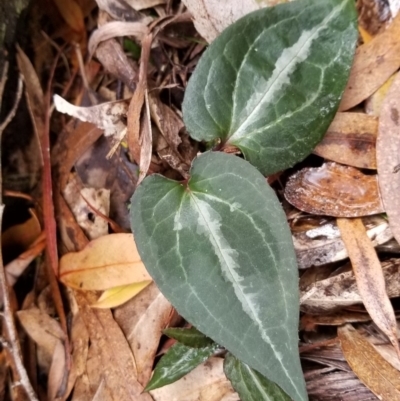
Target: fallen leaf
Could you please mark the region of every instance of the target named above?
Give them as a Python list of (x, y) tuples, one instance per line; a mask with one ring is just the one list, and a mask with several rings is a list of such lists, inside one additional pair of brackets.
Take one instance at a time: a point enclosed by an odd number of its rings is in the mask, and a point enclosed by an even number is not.
[(398, 39), (400, 36), (400, 15), (398, 15), (384, 32), (374, 37), (370, 42), (360, 46), (357, 48), (349, 79), (339, 107), (339, 111), (344, 111), (356, 106), (380, 88), (400, 66), (400, 42)]
[(20, 322), (25, 331), (41, 350), (44, 356), (43, 363), (45, 364), (44, 368), (48, 371), (54, 352), (58, 342), (63, 342), (65, 338), (65, 335), (58, 321), (51, 317), (46, 313), (36, 307), (34, 307), (29, 309), (17, 311), (17, 315)]
[(322, 140), (316, 147), (313, 152), (322, 157), (329, 160), (347, 165), (361, 168), (376, 169), (375, 147), (378, 128), (378, 120), (372, 116), (361, 113), (337, 113), (327, 132)]
[(313, 214), (340, 217), (358, 217), (376, 214), (384, 212), (384, 208), (382, 204), (378, 189), (377, 176), (364, 174), (356, 168), (345, 166), (331, 162), (323, 164), (320, 168), (304, 168), (290, 177), (286, 185), (284, 195), (288, 202), (300, 210)]
[(141, 43), (145, 36), (149, 34), (149, 29), (147, 25), (154, 19), (150, 17), (145, 17), (142, 21), (138, 22), (112, 21), (107, 23), (103, 25), (93, 32), (89, 40), (88, 46), (89, 54), (93, 55), (98, 45), (103, 41), (105, 41), (115, 37), (132, 36)]
[[(307, 230), (293, 231), (292, 236), (297, 258), (298, 265), (301, 270), (313, 266), (320, 266), (329, 263), (335, 262), (347, 258), (348, 254), (340, 235), (340, 232), (335, 222), (331, 222), (324, 224), (319, 224), (314, 227), (309, 227)], [(371, 240), (374, 247), (384, 244), (388, 241), (393, 238), (387, 219), (379, 216), (371, 216), (363, 219), (367, 229), (367, 235)]]
[(371, 344), (349, 324), (338, 329), (338, 334), (344, 356), (352, 369), (362, 382), (382, 401), (391, 401), (400, 399), (400, 379), (399, 372), (390, 365), (374, 348)]
[(91, 241), (81, 252), (72, 252), (63, 256), (60, 261), (60, 280), (66, 285), (72, 288), (87, 290), (104, 290), (118, 286), (152, 280), (144, 266), (141, 260), (134, 243), (132, 234), (110, 234)]
[(86, 33), (84, 18), (82, 11), (79, 5), (75, 0), (71, 0), (66, 2), (62, 0), (53, 0), (65, 22), (76, 32), (82, 34)]
[(302, 316), (300, 322), (300, 326), (301, 330), (310, 331), (316, 330), (316, 326), (320, 325), (333, 326), (340, 326), (346, 323), (355, 323), (366, 322), (371, 321), (371, 317), (365, 312), (354, 312), (343, 310), (333, 313), (329, 314), (315, 315), (306, 314)]
[(126, 100), (120, 100), (89, 107), (82, 107), (76, 106), (68, 102), (58, 95), (54, 95), (53, 99), (55, 107), (60, 113), (64, 113), (83, 121), (93, 123), (99, 128), (104, 130), (104, 135), (109, 136), (120, 136), (121, 132), (125, 130), (126, 124), (122, 121), (126, 116), (128, 108), (128, 104)]
[(75, 296), (77, 301), (90, 337), (91, 346), (95, 347), (94, 354), (96, 358), (94, 361), (96, 371), (101, 379), (98, 384), (104, 380), (104, 385), (109, 395), (108, 400), (121, 400), (152, 401), (150, 395), (143, 393), (143, 387), (138, 382), (136, 378), (136, 371), (134, 358), (124, 335), (119, 326), (115, 321), (110, 310), (104, 309), (94, 309), (89, 306), (96, 300), (92, 293), (76, 291)]
[[(306, 313), (315, 314), (331, 312), (344, 307), (357, 304), (362, 304), (362, 299), (359, 293), (353, 270), (335, 275), (306, 286), (302, 286), (302, 280), (300, 280), (300, 296), (301, 310)], [(400, 296), (400, 261), (397, 259), (392, 259), (382, 262), (382, 268), (385, 281), (387, 294), (391, 298)]]
[(386, 334), (400, 357), (400, 351), (397, 336), (397, 326), (394, 312), (385, 288), (385, 280), (381, 265), (375, 250), (370, 240), (366, 235), (366, 231), (361, 219), (337, 219), (337, 224), (340, 230), (342, 238), (347, 249), (357, 283), (357, 286), (365, 307), (375, 324)]
[(56, 400), (60, 395), (64, 395), (66, 388), (66, 376), (68, 372), (66, 368), (65, 348), (61, 341), (57, 341), (52, 358), (52, 362), (49, 371), (47, 383), (47, 394), (48, 400)]
[(260, 8), (255, 0), (243, 0), (239, 2), (232, 1), (223, 3), (217, 0), (183, 0), (183, 2), (193, 16), (195, 28), (210, 44), (224, 29), (243, 16)]
[[(389, 90), (397, 74), (393, 74), (375, 93), (373, 93), (370, 97), (366, 99), (365, 104), (365, 110), (367, 114), (378, 117), (380, 116), (383, 102), (386, 97)], [(378, 134), (378, 128), (376, 132)]]
[(114, 308), (123, 304), (138, 294), (152, 282), (151, 280), (145, 281), (123, 286), (115, 287), (105, 291), (96, 302), (91, 307), (98, 308)]
[(152, 283), (133, 299), (118, 308), (114, 311), (114, 317), (124, 333), (134, 356), (137, 370), (137, 379), (144, 387), (150, 378), (163, 329), (169, 325), (171, 317), (173, 313), (173, 308), (167, 300), (160, 292), (154, 283)]
[(155, 401), (238, 401), (238, 396), (234, 391), (229, 381), (226, 377), (223, 371), (223, 359), (214, 357), (199, 366), (183, 378), (172, 384), (150, 392), (151, 395)]
[[(400, 90), (400, 74), (397, 75), (384, 101), (379, 121), (379, 129), (377, 143), (378, 182), (383, 202), (389, 221), (389, 225), (397, 242), (400, 242), (400, 154), (398, 150), (400, 145), (399, 135), (400, 127), (400, 103), (398, 94)], [(400, 15), (396, 18), (400, 21)]]

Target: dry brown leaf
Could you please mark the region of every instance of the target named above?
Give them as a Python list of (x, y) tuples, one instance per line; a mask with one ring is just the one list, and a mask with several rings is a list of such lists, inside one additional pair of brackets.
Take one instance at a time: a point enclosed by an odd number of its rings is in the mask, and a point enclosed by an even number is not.
[[(335, 262), (347, 258), (348, 254), (340, 235), (340, 232), (335, 222), (331, 222), (324, 224), (318, 222), (315, 227), (309, 227), (305, 230), (297, 230), (292, 233), (292, 236), (297, 258), (298, 265), (301, 270), (313, 266), (320, 266), (329, 263)], [(363, 219), (367, 229), (367, 234), (375, 247), (383, 244), (392, 239), (393, 235), (385, 218), (378, 216), (371, 216)]]
[(137, 182), (137, 186), (141, 183), (146, 176), (149, 169), (152, 157), (152, 151), (153, 145), (151, 119), (149, 106), (148, 95), (147, 89), (146, 88), (144, 99), (144, 108), (142, 116), (141, 131), (139, 140), (140, 146), (140, 155), (139, 174)]
[(144, 387), (150, 378), (156, 354), (159, 346), (159, 342), (162, 335), (162, 330), (168, 326), (173, 310), (172, 306), (153, 283), (143, 290), (138, 296), (115, 310), (114, 315), (115, 319), (123, 331), (133, 353), (135, 359), (137, 371), (137, 379)]
[[(95, 53), (96, 57), (101, 63), (105, 70), (123, 82), (132, 92), (135, 90), (138, 71), (138, 67), (136, 61), (134, 61), (126, 55), (122, 46), (117, 40), (114, 39), (99, 43)], [(101, 93), (105, 88), (100, 88), (98, 93)], [(115, 93), (113, 93), (114, 97)]]
[(105, 386), (110, 395), (108, 399), (117, 401), (124, 400), (147, 401), (152, 401), (150, 395), (143, 392), (143, 387), (137, 382), (135, 363), (133, 356), (123, 332), (115, 321), (110, 310), (98, 309), (92, 309), (89, 305), (95, 302), (95, 298), (93, 294), (80, 292), (75, 291), (75, 294), (82, 316), (89, 333), (91, 347), (95, 347), (96, 363), (96, 369), (104, 381)]
[(36, 344), (43, 354), (43, 358), (42, 362), (47, 365), (43, 368), (48, 369), (58, 342), (62, 342), (65, 338), (65, 335), (61, 327), (59, 322), (52, 318), (46, 313), (35, 307), (30, 309), (17, 311), (17, 315), (20, 322), (25, 331)]
[(52, 358), (52, 362), (50, 367), (47, 384), (47, 396), (49, 401), (56, 400), (59, 394), (63, 394), (65, 393), (67, 381), (66, 374), (68, 374), (66, 367), (65, 349), (61, 341), (57, 341)]
[(110, 234), (91, 241), (82, 251), (69, 253), (63, 256), (60, 261), (60, 280), (66, 285), (72, 288), (87, 290), (105, 290), (114, 287), (143, 281), (152, 280), (140, 258), (134, 242), (132, 234)]
[(375, 324), (386, 334), (400, 357), (400, 351), (398, 343), (396, 318), (390, 301), (386, 291), (384, 275), (383, 276), (382, 267), (371, 241), (368, 237), (364, 226), (361, 219), (337, 219), (337, 224), (339, 228), (344, 242), (347, 249), (357, 283), (357, 286), (365, 307)]
[(229, 381), (226, 377), (223, 371), (223, 358), (212, 357), (192, 371), (183, 378), (171, 384), (149, 392), (155, 401), (237, 401), (239, 397), (234, 391)]
[(382, 33), (374, 37), (369, 43), (359, 46), (356, 52), (348, 83), (339, 107), (339, 111), (346, 111), (357, 105), (371, 95), (381, 87), (400, 66), (400, 15), (397, 16), (386, 30)]
[[(344, 307), (362, 303), (362, 299), (359, 293), (353, 270), (346, 272), (321, 280), (309, 285), (303, 285), (303, 276), (300, 282), (301, 289), (300, 294), (301, 310), (307, 313), (314, 314), (331, 312)], [(382, 268), (386, 285), (386, 290), (389, 297), (392, 298), (400, 296), (400, 259), (391, 259), (382, 263)]]
[(400, 377), (399, 372), (390, 365), (375, 349), (371, 344), (349, 324), (338, 329), (338, 335), (340, 340), (343, 353), (347, 361), (354, 372), (365, 385), (382, 401), (392, 401), (400, 399)]
[(361, 168), (376, 169), (376, 159), (375, 155), (376, 151), (375, 147), (378, 128), (378, 122), (377, 118), (361, 113), (337, 113), (333, 121), (324, 137), (314, 150), (314, 153), (326, 159), (347, 165)]
[(116, 37), (131, 36), (135, 38), (141, 43), (145, 36), (149, 34), (149, 29), (147, 25), (154, 19), (147, 17), (138, 22), (112, 21), (103, 25), (93, 32), (89, 40), (88, 47), (90, 55), (93, 55), (98, 45), (102, 42)]
[(344, 311), (342, 310), (337, 312), (329, 314), (315, 315), (306, 314), (301, 317), (300, 324), (300, 330), (311, 331), (315, 330), (317, 325), (336, 326), (340, 326), (346, 323), (354, 323), (367, 322), (371, 320), (371, 317), (365, 312), (358, 312)]
[(379, 193), (377, 179), (376, 175), (366, 175), (353, 167), (345, 166), (334, 163), (326, 163), (318, 168), (306, 168), (301, 170), (290, 177), (286, 185), (284, 194), (289, 203), (301, 210), (312, 214), (333, 216), (338, 217), (359, 217), (382, 213), (384, 210)]
[[(399, 97), (400, 87), (400, 74), (398, 74), (391, 86), (383, 105), (379, 121), (379, 129), (377, 143), (377, 154), (378, 176), (379, 187), (386, 213), (387, 213), (390, 227), (396, 240), (400, 243), (400, 154), (399, 150), (400, 144), (399, 134), (400, 130), (400, 101)], [(400, 14), (397, 18), (400, 20)]]
[(143, 39), (139, 73), (139, 77), (136, 89), (130, 101), (127, 113), (127, 140), (128, 146), (131, 156), (140, 167), (141, 146), (140, 147), (141, 117), (142, 107), (144, 103), (145, 96), (145, 92), (147, 88), (147, 81), (148, 63), (150, 54), (152, 39), (152, 35), (148, 35)]

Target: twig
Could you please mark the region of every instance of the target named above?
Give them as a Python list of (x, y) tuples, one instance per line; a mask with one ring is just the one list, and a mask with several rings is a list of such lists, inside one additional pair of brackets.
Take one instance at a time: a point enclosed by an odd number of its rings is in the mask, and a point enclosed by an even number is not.
[[(19, 384), (23, 387), (30, 401), (39, 401), (32, 386), (25, 368), (23, 364), (22, 355), (14, 320), (14, 318), (11, 306), (8, 287), (5, 274), (1, 246), (0, 248), (0, 291), (2, 292), (3, 302), (3, 311), (2, 315), (8, 335), (9, 349), (19, 377)], [(22, 95), (23, 84), (20, 76), (18, 84), (18, 88), (16, 98), (12, 109), (7, 116), (4, 121), (0, 126), (0, 143), (3, 131), (15, 115), (17, 109)], [(4, 209), (5, 205), (3, 204), (2, 193), (2, 171), (1, 160), (0, 163), (0, 226), (1, 228)], [(7, 80), (8, 62), (3, 71), (0, 83), (0, 99), (3, 98), (4, 87)], [(0, 161), (1, 159), (1, 146), (0, 148)]]

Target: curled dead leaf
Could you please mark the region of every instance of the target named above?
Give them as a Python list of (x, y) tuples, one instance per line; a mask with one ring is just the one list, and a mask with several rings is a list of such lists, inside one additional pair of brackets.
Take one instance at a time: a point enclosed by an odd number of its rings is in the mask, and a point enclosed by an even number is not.
[(376, 175), (365, 175), (360, 171), (352, 167), (340, 165), (335, 163), (326, 163), (318, 168), (305, 168), (290, 177), (285, 188), (285, 197), (289, 203), (301, 210), (312, 214), (333, 216), (338, 217), (358, 217), (382, 213), (384, 210), (379, 193), (377, 179)]

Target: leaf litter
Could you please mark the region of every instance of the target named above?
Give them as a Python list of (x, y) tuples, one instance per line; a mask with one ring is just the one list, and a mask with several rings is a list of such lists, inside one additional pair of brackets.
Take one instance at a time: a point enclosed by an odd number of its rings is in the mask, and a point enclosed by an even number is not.
[[(48, 41), (34, 34), (35, 49), (31, 66), (23, 52), (19, 51), (19, 67), (25, 79), (29, 106), (42, 147), (45, 172), (52, 166), (55, 214), (60, 237), (57, 245), (53, 243), (51, 206), (35, 209), (45, 217), (46, 238), (40, 236), (40, 226), (28, 225), (23, 228), (26, 239), (19, 253), (9, 253), (5, 268), (19, 281), (14, 288), (19, 298), (14, 308), (23, 330), (36, 345), (37, 351), (29, 354), (38, 370), (38, 388), (51, 399), (72, 395), (72, 399), (203, 400), (237, 400), (238, 396), (224, 374), (222, 356), (213, 356), (177, 382), (148, 393), (142, 393), (152, 374), (158, 349), (167, 341), (161, 330), (171, 326), (183, 326), (183, 322), (151, 280), (137, 254), (132, 254), (132, 234), (114, 234), (119, 226), (128, 227), (126, 204), (135, 187), (147, 174), (160, 173), (170, 178), (187, 179), (190, 165), (199, 148), (189, 139), (182, 121), (181, 106), (184, 89), (204, 47), (235, 19), (261, 6), (258, 2), (232, 2), (224, 7), (210, 0), (184, 1), (194, 19), (194, 24), (186, 17), (184, 5), (152, 0), (118, 2), (102, 0), (97, 2), (101, 10), (97, 20), (92, 12), (96, 6), (92, 1), (56, 2), (53, 9), (36, 6), (32, 29), (38, 30), (40, 17), (49, 19)], [(333, 392), (343, 400), (376, 399), (372, 393), (389, 400), (398, 398), (397, 369), (385, 360), (394, 359), (391, 347), (380, 357), (376, 349), (389, 344), (376, 327), (380, 327), (396, 348), (398, 308), (388, 300), (400, 296), (398, 244), (384, 252), (380, 246), (394, 237), (399, 240), (397, 171), (399, 162), (395, 151), (398, 131), (399, 41), (399, 4), (391, 0), (383, 14), (360, 13), (359, 23), (365, 31), (363, 44), (358, 47), (350, 78), (338, 114), (312, 156), (290, 171), (283, 172), (273, 187), (290, 202), (284, 206), (291, 226), (299, 266), (302, 270), (300, 282), (302, 321), (299, 346), (314, 345), (313, 351), (302, 353), (309, 398), (328, 399)], [(46, 153), (46, 119), (50, 112), (44, 97), (54, 95), (55, 108), (74, 117), (70, 121), (54, 112), (50, 128), (57, 137), (50, 162)], [(60, 56), (51, 90), (38, 79), (49, 66), (43, 59), (45, 53), (54, 56), (59, 52)], [(17, 286), (25, 270), (36, 271), (35, 291), (25, 292)], [(56, 50), (54, 39), (64, 43), (78, 43), (83, 57), (91, 55), (99, 61), (86, 61), (80, 66), (76, 52), (64, 46)], [(54, 277), (49, 269), (43, 273), (50, 260), (32, 266), (31, 262), (42, 250), (46, 240), (49, 247)], [(51, 311), (39, 308), (41, 296), (50, 282), (54, 299)], [(126, 39), (143, 51), (138, 61), (129, 52)], [(381, 6), (380, 1), (359, 1), (360, 10)], [(54, 278), (65, 284), (61, 304)], [(109, 200), (97, 202), (97, 191), (110, 192)], [(386, 380), (377, 380), (376, 369), (378, 363), (386, 373)], [(98, 218), (102, 229), (94, 235), (89, 228)], [(71, 326), (66, 329), (65, 310), (71, 310)], [(12, 249), (3, 232), (3, 252)], [(342, 346), (323, 345), (329, 336)], [(8, 226), (17, 230), (21, 222), (13, 220)], [(366, 232), (353, 231), (361, 224), (366, 225)], [(108, 155), (110, 165), (98, 165)], [(54, 256), (57, 249), (60, 256), (58, 269)], [(106, 176), (113, 169), (118, 172), (118, 188), (116, 174)], [(376, 273), (364, 274), (372, 265)], [(362, 245), (353, 243), (359, 234)], [(319, 363), (318, 368), (310, 363), (310, 358)], [(39, 382), (43, 375), (48, 377), (47, 382)], [(99, 290), (107, 290), (99, 300)], [(7, 379), (1, 377), (0, 389)], [(127, 148), (133, 157), (127, 157)]]

